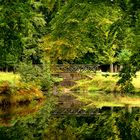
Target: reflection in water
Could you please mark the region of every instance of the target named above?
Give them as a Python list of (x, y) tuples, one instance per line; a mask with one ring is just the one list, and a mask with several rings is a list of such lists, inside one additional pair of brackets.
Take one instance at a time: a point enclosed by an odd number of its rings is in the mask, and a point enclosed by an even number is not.
[(0, 124), (3, 125), (8, 126), (9, 124), (9, 122), (12, 118), (12, 114), (11, 116), (12, 112), (12, 107), (11, 109), (10, 105), (6, 106), (2, 106), (0, 109)]
[[(76, 115), (71, 114), (68, 112), (59, 116), (51, 114), (56, 108), (54, 107), (55, 103), (53, 104), (51, 103), (55, 100), (52, 98), (44, 104), (42, 108), (36, 115), (31, 114), (30, 116), (16, 119), (16, 120), (12, 126), (6, 127), (7, 126), (0, 127), (0, 139), (20, 140), (24, 139), (35, 140), (89, 140), (139, 140), (140, 136), (140, 108), (132, 108), (131, 112), (129, 111), (127, 107), (122, 108), (118, 107), (103, 107), (102, 109), (96, 108), (86, 111), (89, 113), (91, 110), (92, 114), (86, 115), (81, 112), (78, 113), (82, 115), (80, 115), (74, 114)], [(57, 110), (62, 111), (58, 107)]]
[(10, 105), (0, 106), (0, 126), (9, 126), (12, 124), (10, 123), (13, 119), (14, 120), (18, 117), (22, 117), (27, 115), (32, 114), (38, 111), (43, 104), (43, 101), (38, 101), (40, 102), (34, 102), (31, 104), (14, 105)]
[(133, 110), (131, 114), (128, 110), (124, 108), (120, 108), (118, 107), (116, 111), (114, 109), (113, 111), (108, 108), (104, 107), (106, 108), (100, 109), (100, 113), (96, 114), (94, 111), (94, 114), (90, 116), (85, 116), (79, 115), (81, 116), (75, 115), (66, 115), (53, 117), (49, 122), (49, 127), (47, 131), (46, 136), (47, 139), (52, 138), (53, 140), (57, 140), (61, 139), (63, 140), (67, 139), (76, 140), (111, 140), (120, 140), (118, 139), (127, 140), (138, 140), (140, 137), (140, 112), (139, 108), (134, 108), (134, 112)]

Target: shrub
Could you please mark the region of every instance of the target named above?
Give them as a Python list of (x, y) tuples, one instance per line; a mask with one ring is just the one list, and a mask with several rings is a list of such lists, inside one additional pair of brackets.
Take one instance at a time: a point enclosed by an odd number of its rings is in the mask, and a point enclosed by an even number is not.
[(20, 74), (22, 83), (23, 82), (29, 83), (31, 82), (36, 84), (37, 85), (41, 86), (42, 91), (43, 90), (47, 90), (49, 87), (51, 83), (51, 79), (49, 69), (49, 65), (48, 65), (44, 63), (40, 65), (34, 65), (30, 63), (29, 64), (25, 63), (20, 63), (19, 68), (18, 66), (18, 71)]

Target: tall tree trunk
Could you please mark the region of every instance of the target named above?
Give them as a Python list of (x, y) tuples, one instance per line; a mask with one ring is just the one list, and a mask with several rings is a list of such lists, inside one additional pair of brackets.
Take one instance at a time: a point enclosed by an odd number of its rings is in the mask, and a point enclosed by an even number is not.
[(118, 72), (118, 68), (116, 64), (114, 67), (114, 72), (117, 73)]
[(8, 66), (6, 66), (6, 72), (8, 72)]
[(113, 63), (111, 63), (110, 66), (110, 72), (113, 73)]
[(123, 65), (120, 65), (120, 67), (119, 71), (121, 71), (123, 67)]

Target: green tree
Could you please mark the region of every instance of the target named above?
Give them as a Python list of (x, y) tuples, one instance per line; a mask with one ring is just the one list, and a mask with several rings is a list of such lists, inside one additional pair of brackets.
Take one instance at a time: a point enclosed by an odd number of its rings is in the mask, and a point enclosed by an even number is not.
[[(110, 3), (112, 2), (104, 1), (106, 2), (98, 1), (75, 1), (71, 0), (66, 3), (61, 8), (56, 14), (54, 18), (52, 19), (50, 23), (51, 27), (51, 30), (49, 35), (43, 38), (44, 42), (44, 48), (49, 48), (49, 52), (52, 59), (64, 61), (73, 61), (77, 59), (82, 58), (85, 54), (90, 53), (92, 53), (94, 58), (95, 58), (94, 62), (99, 63), (106, 63), (108, 59), (107, 56), (110, 57), (110, 54), (109, 54), (112, 50), (115, 51), (115, 46), (116, 46), (114, 42), (115, 38), (115, 33), (113, 34), (112, 32), (112, 39), (110, 36), (110, 30), (111, 26), (115, 21), (119, 19), (121, 12), (118, 6), (114, 6)], [(111, 59), (109, 60), (114, 62), (114, 53), (113, 53), (112, 58), (108, 58)], [(110, 47), (110, 52), (109, 50)]]
[(0, 3), (0, 61), (1, 59), (0, 64), (2, 66), (4, 65), (9, 66), (10, 64), (17, 63), (21, 60), (22, 60), (27, 56), (29, 57), (30, 55), (35, 53), (38, 39), (41, 33), (41, 28), (45, 25), (45, 21), (42, 14), (38, 10), (40, 3), (41, 5), (40, 1), (37, 2), (28, 0), (22, 1), (17, 0), (15, 1), (7, 1), (1, 0)]
[(136, 73), (139, 69), (140, 71), (140, 67), (139, 46), (139, 40), (140, 18), (139, 19), (140, 11), (140, 5), (139, 1), (136, 0), (136, 1), (129, 0), (125, 2), (126, 8), (127, 9), (123, 9), (122, 5), (121, 7), (125, 13), (125, 18), (122, 20), (125, 20), (126, 23), (127, 21), (128, 27), (132, 29), (132, 34), (129, 40), (129, 42), (133, 43), (132, 47), (131, 49), (129, 48), (131, 51), (131, 54), (130, 59), (129, 59), (123, 64), (123, 68), (120, 73), (120, 81), (119, 79), (118, 83), (121, 84), (123, 92), (130, 93), (130, 92), (134, 92), (134, 87), (131, 82), (132, 82), (133, 77), (136, 76)]

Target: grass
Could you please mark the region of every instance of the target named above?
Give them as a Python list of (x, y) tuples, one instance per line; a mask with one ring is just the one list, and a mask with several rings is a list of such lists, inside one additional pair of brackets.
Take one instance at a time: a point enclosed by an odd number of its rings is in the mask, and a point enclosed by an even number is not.
[[(77, 85), (76, 85), (69, 89), (72, 93), (69, 93), (78, 98), (76, 99), (86, 104), (85, 108), (97, 107), (110, 106), (116, 106), (114, 107), (120, 106), (122, 107), (127, 105), (131, 107), (140, 107), (140, 95), (138, 94), (133, 95), (129, 94), (123, 95), (120, 93), (120, 87), (117, 87), (116, 84), (118, 78), (117, 74), (113, 74), (97, 72), (96, 74), (94, 73), (89, 73), (88, 71), (88, 74), (83, 73), (89, 77), (91, 78), (88, 78), (77, 81)], [(140, 83), (139, 85), (140, 77), (140, 72), (138, 72), (136, 78), (133, 78), (133, 83), (137, 91), (140, 91)]]
[(17, 74), (12, 73), (14, 72), (0, 72), (0, 82), (5, 81), (7, 81), (11, 83), (14, 83), (19, 80), (20, 76)]
[[(119, 78), (117, 73), (113, 73), (97, 72), (96, 74), (91, 72), (91, 74), (89, 71), (88, 73), (83, 73), (88, 76), (86, 77), (91, 77), (89, 78), (83, 79), (78, 81), (76, 86), (72, 87), (71, 91), (72, 90), (78, 90), (91, 92), (94, 91), (103, 91), (107, 93), (111, 93), (115, 91), (116, 92), (120, 92), (120, 88), (116, 86), (116, 82), (117, 82)], [(137, 72), (135, 77), (132, 82), (134, 86), (136, 91), (139, 92), (140, 92), (140, 72)]]
[[(96, 91), (103, 91), (108, 93), (113, 92), (114, 92), (114, 88), (116, 87), (116, 83), (118, 79), (118, 77), (116, 76), (108, 75), (107, 73), (107, 76), (102, 75), (102, 73), (98, 73), (95, 75), (91, 75), (90, 73), (90, 80), (89, 78), (83, 79), (78, 81), (76, 86), (72, 87), (71, 90), (74, 91), (78, 90), (81, 91), (85, 91), (89, 92)], [(89, 77), (89, 72), (88, 75)]]

